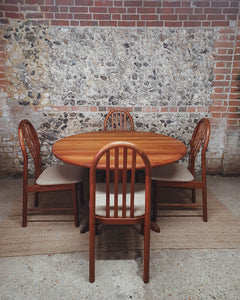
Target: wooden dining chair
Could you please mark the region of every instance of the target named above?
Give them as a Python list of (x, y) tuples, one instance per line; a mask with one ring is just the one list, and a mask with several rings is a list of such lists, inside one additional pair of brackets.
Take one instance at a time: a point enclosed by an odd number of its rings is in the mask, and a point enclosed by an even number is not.
[[(173, 206), (175, 207), (180, 206), (196, 208), (198, 207), (202, 208), (203, 220), (205, 222), (207, 222), (207, 205), (206, 170), (206, 153), (209, 141), (210, 135), (210, 124), (208, 118), (202, 118), (196, 126), (191, 139), (190, 144), (190, 148), (188, 160), (188, 168), (178, 163), (174, 163), (169, 165), (158, 167), (152, 169), (152, 179), (154, 186), (154, 194), (153, 217), (153, 221), (157, 222), (156, 221), (157, 215), (157, 208), (165, 206)], [(169, 187), (192, 189), (192, 203), (171, 203), (158, 202), (158, 187)], [(196, 157), (201, 149), (201, 178), (199, 181), (196, 177), (196, 173), (195, 166)], [(202, 203), (197, 205), (196, 200), (196, 189), (199, 188), (202, 190)]]
[[(134, 123), (131, 115), (126, 109), (122, 108), (115, 108), (111, 109), (107, 115), (106, 115), (104, 123), (104, 130), (124, 131), (130, 130), (133, 131), (134, 129)], [(121, 170), (119, 170), (119, 180), (121, 177)], [(113, 179), (113, 175), (111, 171), (110, 176), (111, 176), (111, 180)], [(101, 174), (101, 176), (103, 176), (102, 172), (100, 172)]]
[(114, 131), (123, 130), (123, 131), (130, 130), (134, 130), (134, 123), (131, 115), (126, 109), (122, 108), (115, 108), (111, 110), (110, 110), (108, 114), (106, 115), (104, 123), (104, 130), (116, 130)]
[[(22, 224), (23, 228), (27, 226), (27, 218), (28, 212), (65, 211), (73, 210), (74, 216), (74, 223), (77, 228), (79, 225), (78, 204), (77, 197), (77, 193), (78, 185), (80, 185), (81, 197), (83, 197), (83, 181), (86, 169), (68, 164), (52, 166), (43, 170), (42, 166), (40, 150), (40, 143), (36, 132), (33, 126), (26, 118), (19, 123), (18, 132), (19, 140), (23, 156), (23, 201)], [(39, 192), (51, 192), (54, 191), (72, 191), (73, 208), (64, 208), (60, 207), (56, 208), (38, 208)], [(28, 157), (31, 156), (33, 160), (35, 171), (35, 177), (34, 184), (28, 184)], [(35, 197), (34, 208), (28, 208), (28, 193), (35, 193)]]
[[(146, 284), (149, 280), (150, 224), (151, 198), (151, 168), (149, 160), (145, 153), (132, 143), (124, 142), (115, 142), (108, 144), (98, 151), (93, 160), (90, 169), (90, 189), (89, 224), (89, 281), (94, 283), (95, 277), (95, 232), (97, 224), (128, 225), (141, 224), (141, 230), (144, 235), (144, 266), (143, 279)], [(135, 173), (137, 166), (139, 160), (143, 161), (145, 166), (145, 183), (139, 183), (135, 182)], [(105, 169), (106, 175), (106, 183), (96, 182), (96, 172), (97, 168)], [(110, 179), (110, 170), (114, 170), (114, 183)], [(119, 183), (118, 173), (119, 168), (122, 170), (122, 179)], [(129, 180), (127, 180), (127, 170), (130, 170), (131, 174)]]

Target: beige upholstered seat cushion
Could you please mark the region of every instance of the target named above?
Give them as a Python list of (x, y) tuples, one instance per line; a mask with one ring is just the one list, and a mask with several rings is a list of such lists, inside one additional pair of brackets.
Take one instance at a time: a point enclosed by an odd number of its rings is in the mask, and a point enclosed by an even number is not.
[(87, 178), (87, 169), (81, 167), (68, 164), (63, 164), (65, 165), (56, 165), (46, 168), (41, 174), (35, 182), (39, 185), (51, 185), (64, 184), (68, 184), (80, 182)]
[(169, 165), (153, 168), (152, 169), (152, 178), (153, 180), (162, 181), (171, 181), (188, 182), (194, 180), (194, 177), (188, 169), (184, 166), (177, 163), (174, 163)]
[[(135, 183), (134, 205), (135, 209), (134, 212), (134, 216), (139, 216), (144, 215), (145, 211), (145, 184), (141, 183)], [(95, 211), (96, 215), (105, 216), (106, 216), (106, 184), (104, 183), (96, 183), (96, 206)], [(110, 216), (114, 216), (114, 185), (112, 182), (110, 185)], [(130, 184), (127, 184), (126, 207), (126, 216), (129, 217), (130, 215)], [(122, 185), (123, 184), (119, 183), (118, 196), (118, 206), (121, 207), (122, 205)], [(119, 217), (122, 217), (122, 212), (120, 208), (118, 213)]]

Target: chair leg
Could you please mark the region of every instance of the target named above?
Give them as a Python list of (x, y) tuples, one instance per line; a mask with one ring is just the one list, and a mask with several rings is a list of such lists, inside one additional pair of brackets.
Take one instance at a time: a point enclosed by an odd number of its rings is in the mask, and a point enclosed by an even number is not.
[(148, 223), (145, 219), (144, 232), (144, 268), (143, 279), (144, 283), (148, 283), (149, 281), (149, 269), (150, 251), (150, 219)]
[(158, 188), (156, 183), (155, 182), (154, 180), (154, 190), (153, 195), (154, 193), (153, 200), (153, 214), (152, 221), (155, 222), (156, 222), (157, 218), (158, 201)]
[(207, 195), (206, 186), (204, 185), (202, 189), (202, 197), (203, 213), (203, 221), (206, 222), (208, 221), (207, 212)]
[(35, 196), (34, 205), (36, 207), (38, 207), (39, 203), (39, 193), (37, 192), (35, 192)]
[(78, 206), (77, 191), (77, 183), (72, 191), (73, 202), (73, 206), (74, 218), (75, 227), (78, 227), (79, 225), (79, 215)]
[(144, 223), (141, 223), (140, 226), (141, 226), (140, 229), (140, 234), (143, 235), (144, 235)]
[(83, 186), (83, 182), (78, 183), (80, 184), (80, 203), (83, 204), (84, 204), (84, 193)]
[(196, 203), (196, 189), (192, 189), (192, 203)]
[(90, 224), (89, 227), (89, 279), (90, 283), (93, 283), (95, 280), (95, 224)]
[(100, 231), (99, 230), (99, 225), (97, 222), (95, 225), (95, 236), (99, 235)]
[(23, 190), (23, 204), (22, 219), (22, 227), (26, 227), (27, 225), (27, 192), (24, 192)]

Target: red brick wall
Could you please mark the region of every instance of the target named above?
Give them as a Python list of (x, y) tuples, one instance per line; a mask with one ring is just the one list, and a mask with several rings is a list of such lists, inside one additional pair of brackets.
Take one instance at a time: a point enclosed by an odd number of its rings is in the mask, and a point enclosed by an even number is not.
[[(231, 161), (231, 163), (216, 167), (213, 159), (209, 166), (209, 173), (240, 174), (240, 161), (238, 145), (239, 137), (240, 114), (239, 101), (239, 91), (237, 91), (237, 76), (240, 72), (240, 47), (239, 0), (135, 0), (20, 0), (0, 0), (0, 15), (2, 24), (8, 24), (10, 19), (32, 20), (34, 22), (38, 22), (52, 26), (109, 26), (118, 27), (122, 26), (127, 27), (153, 27), (208, 28), (216, 28), (219, 33), (219, 38), (215, 45), (216, 50), (213, 92), (211, 96), (212, 104), (209, 108), (209, 117), (211, 122), (212, 132), (212, 146), (214, 150), (214, 140), (216, 135), (221, 131), (225, 131), (224, 142), (223, 140), (225, 150), (221, 157), (223, 161)], [(4, 77), (4, 62), (5, 60), (2, 45), (0, 45), (0, 92), (4, 94), (7, 83)], [(216, 142), (215, 147), (219, 147)]]
[[(6, 87), (8, 83), (8, 81), (6, 80), (4, 75), (6, 67), (5, 66), (6, 55), (4, 51), (4, 46), (2, 42), (0, 45), (0, 92), (2, 92), (2, 93), (6, 91)], [(0, 116), (1, 118), (1, 114)]]
[(235, 40), (235, 44), (233, 50), (233, 54), (234, 54), (232, 70), (231, 79), (232, 79), (231, 84), (231, 88), (230, 93), (229, 100), (228, 128), (229, 130), (233, 129), (234, 130), (238, 127), (240, 126), (240, 120), (239, 116), (240, 112), (239, 106), (240, 102), (240, 20), (239, 22), (238, 29), (238, 33)]
[[(238, 27), (238, 32), (234, 41), (234, 46), (232, 50), (233, 54), (233, 58), (231, 74), (230, 73), (231, 83), (229, 89), (229, 100), (227, 114), (227, 123), (226, 138), (224, 158), (224, 168), (223, 172), (226, 174), (236, 175), (240, 173), (240, 156), (239, 152), (240, 146), (240, 21)], [(230, 164), (226, 164), (227, 160), (231, 162)]]
[(59, 25), (66, 26), (70, 25), (77, 26), (150, 26), (173, 27), (204, 27), (209, 26), (213, 27), (224, 26), (229, 26), (231, 21), (237, 19), (239, 0), (227, 0), (223, 1), (215, 0), (180, 0), (176, 1), (172, 0), (96, 0), (16, 0), (1, 0), (0, 11), (1, 11), (2, 23), (7, 23), (9, 18), (20, 19), (29, 19), (38, 21), (52, 25)]

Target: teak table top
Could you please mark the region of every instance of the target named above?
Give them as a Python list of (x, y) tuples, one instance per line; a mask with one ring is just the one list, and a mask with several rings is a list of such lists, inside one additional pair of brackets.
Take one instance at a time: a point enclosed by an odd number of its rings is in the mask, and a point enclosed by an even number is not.
[[(62, 139), (58, 141), (53, 145), (52, 152), (56, 157), (65, 162), (84, 167), (90, 168), (92, 160), (96, 153), (105, 145), (111, 142), (118, 141), (125, 141), (133, 143), (137, 145), (146, 153), (150, 161), (152, 167), (155, 167), (168, 164), (179, 160), (186, 154), (187, 150), (186, 146), (180, 141), (174, 138), (159, 134), (149, 132), (133, 131), (97, 131), (99, 132), (80, 133), (82, 134), (73, 135)], [(137, 168), (143, 168), (144, 166), (142, 163), (137, 161)], [(99, 168), (103, 168), (105, 167), (100, 165)]]

